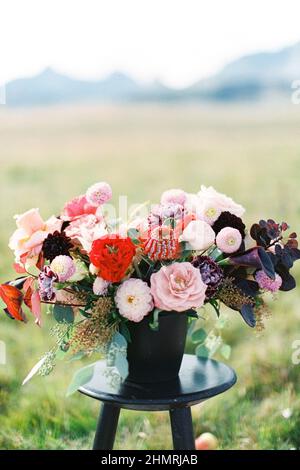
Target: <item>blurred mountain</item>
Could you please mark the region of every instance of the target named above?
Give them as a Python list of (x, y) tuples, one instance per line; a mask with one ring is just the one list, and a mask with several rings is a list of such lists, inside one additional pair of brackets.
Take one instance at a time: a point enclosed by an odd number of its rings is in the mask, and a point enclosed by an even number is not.
[(144, 101), (192, 101), (196, 100), (213, 101), (229, 101), (254, 100), (286, 96), (291, 93), (291, 84), (293, 80), (300, 79), (300, 42), (295, 45), (273, 52), (264, 52), (245, 56), (226, 65), (220, 72), (213, 76), (195, 83), (191, 86), (180, 90), (174, 90), (157, 81), (147, 85), (141, 84), (124, 73), (116, 72), (101, 80), (91, 81), (74, 79), (58, 73), (49, 67), (36, 76), (12, 81), (6, 85), (6, 92), (7, 104), (13, 106), (28, 106), (83, 102), (121, 102)]
[(214, 76), (196, 83), (186, 90), (187, 94), (191, 97), (206, 99), (225, 100), (257, 99), (287, 94), (291, 94), (291, 83), (295, 80), (300, 78), (300, 42), (294, 45), (274, 52), (263, 52), (245, 56), (226, 65), (219, 73)]
[(51, 68), (47, 68), (35, 77), (14, 80), (6, 85), (6, 97), (8, 105), (16, 106), (42, 105), (62, 103), (70, 103), (86, 101), (113, 101), (111, 100), (125, 101), (130, 100), (140, 92), (140, 85), (125, 74), (118, 72), (113, 73), (103, 80), (95, 81), (87, 81), (74, 79), (58, 73)]

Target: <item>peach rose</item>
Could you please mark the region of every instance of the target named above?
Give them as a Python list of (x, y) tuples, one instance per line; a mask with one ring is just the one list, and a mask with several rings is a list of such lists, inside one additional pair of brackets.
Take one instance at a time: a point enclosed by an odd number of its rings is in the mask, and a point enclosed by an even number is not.
[(207, 288), (206, 284), (202, 281), (200, 271), (194, 267), (188, 262), (177, 263), (177, 262), (170, 265), (162, 267), (157, 273), (152, 274), (151, 279), (151, 292), (154, 299), (154, 303), (156, 307), (162, 310), (183, 312), (191, 308), (201, 307), (204, 303), (205, 299), (205, 293)]
[(61, 229), (62, 221), (54, 216), (53, 216), (45, 222), (43, 220), (39, 213), (39, 209), (31, 209), (23, 214), (15, 216), (17, 226), (17, 230), (12, 235), (9, 242), (9, 247), (14, 251), (16, 263), (24, 264), (25, 261), (29, 261), (36, 262), (42, 248), (43, 243), (49, 234)]

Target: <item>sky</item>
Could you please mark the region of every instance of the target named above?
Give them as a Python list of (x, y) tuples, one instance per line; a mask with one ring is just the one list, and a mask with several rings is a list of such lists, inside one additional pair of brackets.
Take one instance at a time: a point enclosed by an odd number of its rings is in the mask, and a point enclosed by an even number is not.
[(15, 78), (34, 75), (49, 65), (58, 71), (78, 78), (97, 79), (117, 70), (130, 74), (138, 80), (148, 82), (157, 79), (172, 87), (183, 87), (215, 73), (230, 61), (246, 54), (264, 50), (274, 50), (300, 41), (300, 4), (298, 0), (144, 0), (0, 0), (0, 84)]

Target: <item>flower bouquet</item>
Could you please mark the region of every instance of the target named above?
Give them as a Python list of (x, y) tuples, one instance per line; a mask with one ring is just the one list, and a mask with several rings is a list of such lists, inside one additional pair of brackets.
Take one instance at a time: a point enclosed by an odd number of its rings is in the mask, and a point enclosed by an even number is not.
[[(53, 317), (51, 331), (54, 345), (33, 368), (24, 381), (28, 381), (35, 373), (46, 375), (52, 371), (58, 359), (71, 361), (95, 354), (105, 355), (107, 364), (107, 378), (113, 381), (126, 380), (143, 383), (164, 381), (177, 377), (183, 356), (188, 328), (198, 356), (211, 356), (220, 346), (220, 335), (207, 333), (198, 323), (203, 323), (206, 305), (212, 307), (220, 327), (220, 309), (223, 304), (239, 314), (250, 327), (261, 326), (266, 310), (265, 294), (291, 290), (297, 285), (289, 270), (300, 257), (296, 234), (288, 231), (288, 225), (271, 220), (256, 222), (248, 232), (242, 219), (245, 209), (226, 196), (203, 186), (198, 194), (189, 194), (181, 190), (170, 190), (163, 193), (160, 203), (147, 208), (145, 204), (135, 209), (126, 223), (108, 215), (112, 207), (108, 203), (112, 196), (110, 185), (102, 182), (91, 186), (84, 195), (79, 196), (67, 203), (59, 216), (43, 221), (38, 209), (32, 209), (16, 217), (17, 228), (8, 243), (15, 255), (14, 269), (18, 274), (18, 278), (0, 286), (1, 303), (6, 314), (13, 319), (26, 322), (24, 305), (31, 312), (37, 325), (42, 326), (42, 304), (48, 305), (48, 314)], [(77, 373), (69, 389), (70, 394), (86, 381), (94, 366), (88, 365)], [(225, 357), (229, 356), (230, 347), (224, 344), (220, 350)]]

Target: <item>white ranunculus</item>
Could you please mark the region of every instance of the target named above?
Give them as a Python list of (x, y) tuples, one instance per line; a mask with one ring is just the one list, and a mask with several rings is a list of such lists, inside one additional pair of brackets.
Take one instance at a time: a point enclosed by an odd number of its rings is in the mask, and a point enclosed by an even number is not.
[(215, 240), (215, 233), (209, 224), (201, 220), (190, 221), (189, 225), (184, 229), (179, 241), (184, 241), (189, 243), (189, 244), (193, 250), (201, 251), (207, 249), (214, 244)]

